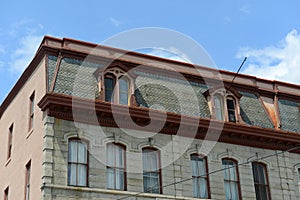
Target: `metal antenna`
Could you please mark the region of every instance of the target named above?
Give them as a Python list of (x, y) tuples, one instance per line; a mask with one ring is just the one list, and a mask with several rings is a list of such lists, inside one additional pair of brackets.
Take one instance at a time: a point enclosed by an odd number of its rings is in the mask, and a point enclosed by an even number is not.
[(243, 65), (247, 59), (247, 57), (245, 57), (238, 70), (235, 74), (231, 82), (232, 84), (234, 80), (241, 69)]

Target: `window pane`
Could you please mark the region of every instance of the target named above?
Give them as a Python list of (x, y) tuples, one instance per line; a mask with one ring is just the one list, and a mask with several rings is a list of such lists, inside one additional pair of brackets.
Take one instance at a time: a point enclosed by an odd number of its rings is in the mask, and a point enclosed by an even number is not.
[(68, 167), (68, 184), (71, 185), (76, 185), (76, 164), (69, 164)]
[(125, 105), (129, 104), (128, 103), (128, 93), (126, 93), (120, 92), (120, 99), (119, 103)]
[(81, 163), (87, 163), (87, 152), (86, 145), (84, 143), (78, 142), (78, 162)]
[(68, 156), (69, 162), (77, 162), (77, 141), (69, 141), (69, 147)]
[(107, 188), (112, 189), (116, 188), (115, 187), (114, 174), (114, 170), (110, 168), (107, 168)]
[(208, 193), (207, 184), (207, 180), (203, 178), (200, 178), (200, 196), (198, 197), (204, 198), (208, 198)]
[(114, 81), (115, 82), (113, 78), (107, 77), (105, 77), (105, 101), (109, 102), (113, 102), (113, 91), (115, 86), (114, 83), (115, 85)]
[(121, 78), (119, 82), (120, 87), (120, 91), (124, 92), (128, 92), (128, 81), (126, 80), (127, 79)]
[(227, 102), (228, 118), (228, 120), (231, 122), (236, 122), (235, 109), (234, 100), (232, 99), (227, 99), (226, 103)]
[(87, 170), (86, 165), (78, 164), (78, 178), (77, 176), (78, 181), (78, 185), (81, 186), (86, 186), (87, 175), (86, 171), (87, 173)]
[(113, 144), (109, 144), (107, 147), (107, 165), (112, 167), (116, 164), (114, 163), (115, 159), (114, 146)]
[(123, 190), (124, 188), (124, 171), (119, 169), (117, 169), (116, 172), (116, 189), (118, 189)]
[(116, 167), (123, 168), (124, 166), (124, 160), (123, 156), (124, 158), (123, 154), (124, 156), (123, 152), (123, 148), (119, 146), (117, 146), (116, 151)]
[(238, 184), (235, 182), (231, 182), (230, 185), (231, 195), (231, 199), (234, 200), (238, 200), (239, 199), (238, 190)]
[(222, 98), (219, 96), (214, 96), (214, 103), (215, 109), (216, 119), (219, 120), (224, 120), (223, 113), (223, 107)]

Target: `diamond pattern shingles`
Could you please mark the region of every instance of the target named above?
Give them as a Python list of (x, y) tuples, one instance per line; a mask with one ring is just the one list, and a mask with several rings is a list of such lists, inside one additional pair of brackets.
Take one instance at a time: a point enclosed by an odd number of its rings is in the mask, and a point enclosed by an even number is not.
[(279, 99), (278, 102), (279, 109), (280, 115), (281, 125), (283, 130), (295, 132), (300, 132), (300, 114), (298, 106), (300, 105), (296, 102), (291, 101), (282, 99)]
[(210, 116), (208, 105), (206, 100), (202, 93), (206, 91), (207, 87), (204, 85), (189, 82), (172, 78), (163, 77), (158, 75), (151, 74), (140, 72), (135, 72), (139, 75), (136, 79), (135, 84), (136, 89), (135, 94), (137, 102), (141, 107), (154, 108), (152, 109), (164, 110), (169, 112), (173, 112), (186, 115), (199, 116), (203, 118), (209, 118)]
[(47, 68), (48, 74), (48, 90), (50, 89), (51, 85), (54, 75), (56, 65), (57, 59), (57, 57), (55, 56), (48, 56), (48, 70)]
[(91, 99), (95, 99), (98, 95), (98, 88), (96, 79), (93, 74), (97, 68), (102, 67), (100, 64), (85, 62), (78, 60), (67, 58), (63, 58), (61, 62), (58, 72), (56, 81), (54, 89), (54, 92), (64, 94), (76, 96)]
[(242, 96), (240, 100), (240, 106), (241, 116), (244, 122), (250, 125), (266, 128), (274, 128), (274, 127), (267, 114), (265, 110), (262, 106), (257, 96), (251, 93), (245, 92), (241, 92), (239, 93), (243, 95)]
[[(206, 85), (162, 76), (138, 71), (134, 71), (137, 75), (135, 81), (135, 92), (136, 100), (140, 107), (144, 107), (187, 115), (198, 116), (202, 118), (210, 118), (210, 113), (207, 101), (203, 94), (208, 88)], [(54, 88), (54, 92), (64, 94), (76, 96), (91, 99), (96, 99), (99, 95), (97, 81), (93, 74), (97, 68), (103, 67), (102, 65), (68, 58), (62, 59), (58, 72), (57, 79)], [(261, 103), (256, 95), (248, 92), (244, 92), (240, 91), (241, 96), (240, 105), (241, 117), (246, 124), (265, 128), (273, 128), (273, 125)], [(297, 103), (285, 100), (279, 100), (279, 107), (282, 125), (282, 129), (288, 131), (299, 132), (300, 128), (300, 116)], [(48, 61), (48, 84), (50, 87), (54, 74), (57, 57), (49, 56)]]

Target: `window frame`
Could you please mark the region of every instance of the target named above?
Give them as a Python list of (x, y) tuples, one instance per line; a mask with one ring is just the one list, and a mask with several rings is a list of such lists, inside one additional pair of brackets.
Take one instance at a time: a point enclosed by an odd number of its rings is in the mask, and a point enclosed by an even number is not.
[(8, 200), (9, 198), (8, 199), (9, 195), (9, 187), (6, 187), (4, 191), (4, 200)]
[[(226, 103), (227, 119), (228, 122), (231, 122), (236, 123), (238, 121), (237, 114), (237, 103), (236, 98), (232, 97), (234, 96), (229, 95), (227, 96), (226, 97), (226, 101), (225, 99)], [(230, 116), (229, 112), (232, 111), (234, 112), (234, 121), (232, 121), (230, 120)], [(229, 100), (233, 101), (233, 105), (234, 107), (233, 109), (229, 108), (228, 101)]]
[[(271, 200), (272, 199), (271, 196), (269, 180), (268, 176), (267, 165), (263, 163), (259, 162), (252, 162), (252, 168), (253, 180), (255, 192), (256, 199), (258, 198), (257, 195), (257, 187), (261, 188), (262, 187), (266, 188), (267, 196), (268, 196), (268, 200)], [(263, 184), (257, 183), (255, 180), (254, 165), (259, 166), (261, 166), (263, 170), (265, 178), (265, 182), (267, 183)], [(260, 189), (259, 191), (261, 191)]]
[[(142, 153), (143, 171), (143, 192), (145, 193), (160, 194), (164, 193), (163, 192), (161, 185), (162, 187), (162, 181), (161, 164), (161, 159), (160, 150), (153, 147), (146, 147), (142, 148)], [(160, 180), (156, 181), (159, 183), (158, 189), (158, 193), (157, 193), (154, 191), (153, 190), (149, 191), (149, 187), (145, 192), (145, 187), (144, 183), (145, 177), (145, 173), (153, 173), (157, 174), (157, 178)], [(157, 163), (156, 168), (159, 170), (155, 171), (151, 171), (145, 170), (144, 161), (144, 151), (148, 151), (145, 153), (154, 152), (156, 155)]]
[[(68, 141), (68, 169), (67, 174), (68, 172), (67, 180), (67, 184), (68, 186), (85, 187), (89, 187), (89, 142), (86, 140), (82, 139), (75, 137), (77, 138), (69, 138)], [(86, 163), (82, 163), (78, 162), (78, 144), (80, 143), (86, 146), (86, 150), (85, 148), (86, 154)], [(78, 182), (78, 178), (79, 174), (78, 169), (78, 165), (83, 165), (86, 167), (85, 174), (86, 172), (86, 176), (85, 185), (79, 185)], [(76, 142), (77, 144), (77, 155), (76, 162), (74, 162), (70, 161), (70, 142)], [(75, 184), (71, 184), (70, 180), (70, 176), (69, 175), (70, 171), (69, 166), (73, 165), (71, 164), (75, 164), (76, 166), (76, 182)]]
[(30, 198), (30, 190), (31, 184), (30, 186), (31, 179), (30, 181), (31, 177), (31, 159), (25, 166), (25, 185), (24, 198), (25, 200), (29, 200)]
[[(201, 196), (195, 195), (194, 186), (194, 182), (192, 183), (193, 185), (193, 194), (195, 198), (205, 198), (209, 199), (211, 198), (210, 189), (209, 179), (208, 166), (207, 157), (202, 156), (196, 153), (194, 153), (190, 155), (191, 164), (192, 172), (192, 179), (193, 181), (195, 177), (198, 181), (197, 188), (199, 189), (200, 184), (199, 181), (201, 179), (205, 179), (206, 187), (207, 197), (203, 197)], [(204, 161), (205, 165), (205, 174), (204, 176), (198, 175), (200, 176), (194, 176), (193, 173), (193, 167), (192, 163), (193, 157), (196, 157), (197, 159), (197, 170), (198, 168), (198, 159), (202, 159)], [(196, 193), (199, 194), (199, 192)]]
[(7, 156), (7, 160), (9, 160), (11, 158), (12, 154), (12, 141), (13, 137), (14, 123), (12, 123), (9, 128), (8, 137), (8, 143)]
[[(224, 121), (233, 123), (237, 123), (241, 121), (240, 114), (239, 101), (240, 95), (236, 96), (234, 93), (227, 90), (217, 90), (212, 93), (211, 101), (210, 106), (211, 104), (211, 108), (212, 118), (220, 121)], [(230, 121), (228, 104), (227, 102), (228, 100), (232, 100), (234, 105), (234, 110), (233, 108), (235, 119), (235, 121)], [(222, 115), (223, 120), (218, 119), (217, 116), (217, 108), (215, 104), (215, 99), (216, 97), (220, 99), (221, 103), (221, 107)]]
[[(230, 184), (228, 185), (231, 185), (231, 183), (235, 183), (237, 185), (238, 199), (241, 200), (242, 198), (240, 183), (240, 179), (238, 165), (238, 161), (234, 159), (230, 158), (229, 158), (225, 157), (227, 158), (222, 158), (222, 166), (224, 170), (224, 179), (223, 177), (224, 183), (224, 185), (225, 197), (227, 193), (226, 191), (225, 184), (226, 182)], [(232, 168), (234, 168), (236, 175), (236, 179), (238, 180), (225, 179), (225, 170), (228, 170)], [(223, 162), (225, 161), (227, 162), (231, 162), (234, 164), (229, 167), (225, 167)], [(230, 170), (229, 173), (230, 175)], [(231, 192), (230, 194), (232, 194)]]
[[(108, 180), (106, 180), (107, 182), (107, 189), (118, 190), (122, 191), (126, 191), (127, 189), (127, 182), (126, 163), (126, 148), (124, 145), (117, 143), (111, 142), (113, 143), (107, 143), (106, 148), (107, 146), (106, 160), (107, 158), (106, 167), (106, 176), (108, 176), (107, 173), (108, 173), (108, 169), (113, 169), (114, 171), (114, 188), (109, 188), (108, 185)], [(114, 153), (116, 153), (116, 151), (115, 147), (118, 147), (122, 149), (123, 163), (123, 168), (121, 167), (117, 167), (116, 164), (116, 160), (114, 160), (114, 165), (109, 165), (108, 160), (109, 150), (109, 146), (113, 146), (114, 150)], [(116, 176), (116, 171), (121, 169), (122, 171), (123, 169), (123, 189), (117, 189), (116, 186), (117, 181)], [(116, 156), (115, 157), (116, 159)]]
[(35, 91), (32, 91), (34, 92), (30, 95), (29, 100), (29, 120), (28, 131), (31, 131), (33, 129), (34, 123), (34, 115), (35, 99)]
[[(109, 67), (111, 68), (102, 70), (104, 69), (99, 70), (94, 73), (97, 78), (100, 95), (100, 99), (104, 101), (116, 104), (129, 106), (133, 103), (135, 106), (135, 102), (131, 102), (132, 95), (134, 91), (133, 75), (129, 71), (128, 73), (122, 68), (126, 68), (122, 65), (114, 65), (114, 67)], [(107, 101), (106, 98), (106, 88), (105, 81), (106, 77), (114, 79), (114, 88), (112, 92), (113, 99), (111, 101)], [(121, 102), (120, 93), (120, 81), (121, 79), (125, 79), (128, 85), (127, 84), (128, 89), (127, 96), (127, 103), (125, 104)]]

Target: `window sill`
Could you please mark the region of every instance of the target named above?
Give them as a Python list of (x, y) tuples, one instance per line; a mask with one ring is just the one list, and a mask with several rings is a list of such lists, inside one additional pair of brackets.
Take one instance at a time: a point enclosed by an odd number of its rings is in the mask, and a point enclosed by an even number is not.
[[(57, 189), (71, 190), (75, 191), (86, 192), (92, 193), (91, 192), (99, 193), (103, 193), (114, 196), (119, 195), (121, 196), (119, 197), (125, 197), (125, 196), (129, 197), (136, 196), (143, 198), (151, 198), (160, 199), (179, 200), (202, 200), (201, 198), (189, 197), (177, 196), (160, 194), (146, 193), (134, 192), (128, 191), (112, 190), (108, 189), (92, 188), (84, 187), (68, 186), (52, 184), (44, 184), (42, 187), (42, 189), (46, 188)], [(209, 199), (204, 199), (207, 200)]]
[(5, 164), (5, 168), (11, 161), (11, 157), (9, 158), (8, 159)]
[(33, 132), (33, 128), (31, 129), (30, 130), (27, 134), (26, 139), (28, 139)]

